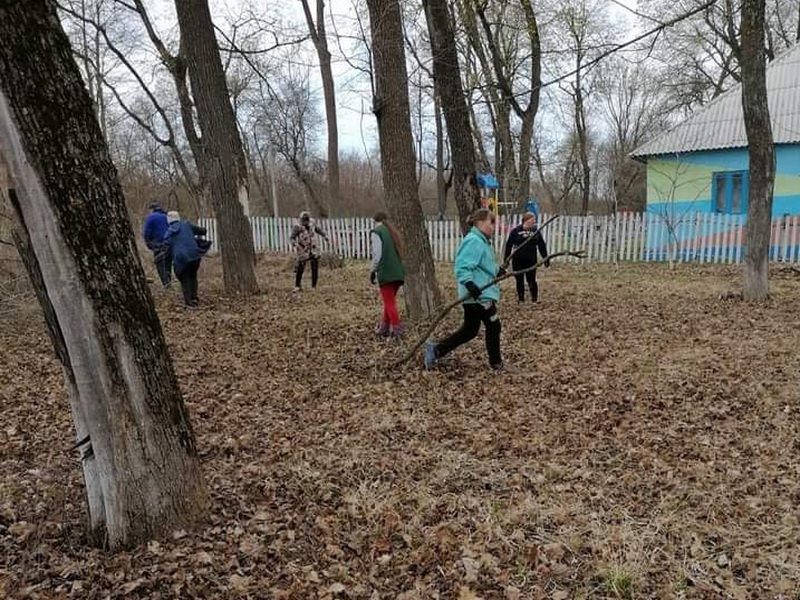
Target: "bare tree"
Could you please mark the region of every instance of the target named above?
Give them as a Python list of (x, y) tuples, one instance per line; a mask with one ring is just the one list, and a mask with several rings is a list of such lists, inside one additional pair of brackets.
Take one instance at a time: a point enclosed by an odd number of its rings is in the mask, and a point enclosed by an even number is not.
[(584, 215), (588, 214), (592, 187), (590, 145), (587, 117), (587, 103), (594, 86), (595, 78), (589, 77), (587, 65), (593, 57), (590, 53), (600, 47), (600, 37), (614, 33), (604, 26), (603, 20), (594, 5), (589, 5), (587, 0), (566, 3), (558, 12), (558, 18), (571, 50), (566, 55), (567, 64), (571, 67), (573, 74), (569, 81), (561, 84), (562, 89), (570, 99), (573, 129), (577, 146), (577, 156), (580, 168), (580, 175), (578, 182), (581, 194), (580, 214)]
[(319, 61), (321, 78), (323, 83), (323, 90), (328, 134), (327, 139), (328, 163), (327, 167), (329, 203), (333, 206), (338, 206), (340, 189), (338, 134), (338, 128), (334, 81), (331, 65), (331, 54), (328, 47), (325, 20), (325, 7), (324, 0), (316, 0), (316, 24), (310, 9), (308, 0), (301, 0), (310, 35), (316, 49)]
[(78, 64), (82, 70), (86, 81), (88, 91), (93, 101), (98, 119), (103, 133), (107, 136), (106, 100), (104, 92), (104, 82), (107, 76), (106, 58), (107, 54), (103, 44), (102, 36), (99, 28), (91, 26), (91, 23), (103, 23), (107, 17), (107, 0), (64, 0), (64, 4), (71, 9), (72, 13), (81, 17), (74, 20), (75, 28), (73, 38), (77, 40), (77, 44), (73, 43), (73, 50), (79, 60)]
[(207, 503), (191, 426), (138, 255), (119, 182), (90, 99), (51, 0), (31, 0), (25, 3), (0, 4), (0, 161), (4, 161), (13, 186), (8, 192), (18, 220), (17, 242), (40, 301), (58, 355), (63, 365), (84, 472), (92, 537), (116, 549), (148, 539), (200, 514)]
[[(437, 210), (440, 220), (445, 217), (447, 209), (447, 196), (453, 182), (453, 172), (446, 157), (446, 138), (442, 107), (442, 96), (435, 78), (431, 64), (434, 60), (431, 44), (433, 34), (430, 28), (430, 19), (425, 18), (426, 25), (423, 32), (418, 23), (422, 11), (413, 11), (410, 25), (406, 26), (406, 45), (415, 62), (416, 84), (411, 84), (417, 93), (416, 102), (412, 109), (416, 117), (414, 132), (417, 144), (417, 159), (419, 166), (419, 187), (422, 187), (426, 167), (435, 170), (436, 178)], [(433, 112), (435, 147), (435, 165), (425, 160), (426, 147), (425, 142), (425, 124), (427, 120), (425, 110), (427, 99), (433, 106)]]
[(262, 134), (272, 149), (284, 159), (302, 185), (315, 212), (323, 218), (329, 216), (328, 206), (322, 201), (312, 167), (313, 158), (310, 151), (318, 136), (322, 120), (317, 107), (317, 98), (311, 89), (307, 70), (291, 69), (277, 77), (274, 90), (267, 90), (264, 86), (260, 86), (257, 100), (255, 132)]
[[(110, 30), (114, 24), (128, 32), (133, 25), (127, 22), (125, 14), (117, 11), (102, 18), (99, 9), (91, 11), (79, 11), (73, 6), (78, 0), (58, 5), (62, 13), (76, 22), (79, 31), (91, 26), (109, 54), (132, 79), (139, 92), (129, 99), (130, 92), (122, 93), (120, 85), (90, 57), (77, 52), (81, 62), (88, 63), (98, 81), (107, 89), (128, 118), (148, 134), (157, 145), (168, 150), (173, 164), (192, 198), (195, 211), (201, 215), (207, 205), (206, 198), (209, 188), (209, 170), (204, 160), (203, 147), (196, 132), (193, 101), (188, 86), (185, 62), (180, 54), (174, 55), (168, 50), (167, 45), (159, 36), (142, 1), (134, 0), (132, 4), (118, 2), (113, 5), (129, 13), (135, 13), (141, 22), (161, 61), (173, 80), (179, 103), (179, 117), (171, 112), (163, 89), (157, 89), (148, 82), (130, 56), (131, 48), (122, 45)], [(175, 124), (180, 119), (182, 126), (182, 132), (190, 151), (183, 147), (179, 132)], [(105, 0), (94, 0), (97, 7)], [(79, 0), (83, 4), (88, 0)]]
[[(740, 18), (743, 4), (742, 0), (722, 0), (665, 30), (650, 45), (651, 57), (662, 63), (661, 87), (668, 96), (673, 107), (691, 112), (696, 106), (705, 104), (741, 81), (740, 60)], [(765, 50), (770, 61), (797, 40), (800, 29), (800, 0), (765, 0)], [(641, 0), (638, 7), (651, 15), (672, 14), (676, 5), (673, 0)], [(684, 10), (702, 6), (705, 0), (681, 0), (677, 6)]]
[[(470, 178), (476, 176), (475, 146), (470, 123), (470, 116), (462, 83), (452, 16), (445, 0), (423, 0), (430, 36), (433, 60), (433, 69), (436, 91), (437, 109), (440, 105), (446, 123), (452, 164), (453, 164), (454, 198), (462, 226), (462, 231), (466, 233), (468, 216), (479, 206), (480, 201), (477, 187), (469, 184)], [(444, 183), (440, 181), (440, 189)]]
[(502, 76), (508, 67), (503, 59), (493, 61), (491, 46), (495, 48), (496, 53), (500, 54), (498, 37), (504, 31), (503, 26), (509, 6), (509, 0), (503, 0), (492, 7), (498, 15), (493, 18), (494, 27), (489, 50), (479, 27), (478, 10), (483, 13), (484, 31), (492, 28), (486, 13), (489, 7), (488, 3), (477, 3), (470, 0), (458, 0), (459, 11), (469, 45), (477, 60), (476, 68), (473, 73), (482, 77), (481, 93), (486, 97), (486, 107), (490, 117), (495, 141), (495, 172), (499, 175), (501, 187), (513, 191), (519, 178), (516, 163), (511, 118), (511, 104), (507, 86), (503, 86), (494, 70), (499, 61)]
[(378, 125), (384, 188), (387, 205), (405, 240), (406, 253), (404, 259), (407, 270), (406, 301), (410, 319), (423, 319), (435, 316), (440, 302), (440, 294), (436, 280), (430, 244), (417, 191), (413, 142), (411, 131), (409, 102), (401, 10), (399, 0), (368, 0), (375, 81), (375, 93), (373, 108)]
[(247, 166), (233, 110), (229, 98), (223, 67), (207, 0), (175, 0), (181, 35), (182, 53), (185, 59), (202, 136), (203, 159), (209, 170), (209, 181), (212, 200), (219, 225), (224, 284), (227, 292), (235, 294), (255, 294), (258, 290), (254, 269), (255, 254), (251, 229), (247, 218), (249, 197)]
[(598, 84), (598, 94), (601, 99), (603, 117), (609, 132), (607, 137), (609, 174), (618, 206), (642, 210), (645, 195), (646, 173), (645, 166), (632, 160), (629, 155), (648, 138), (658, 133), (666, 127), (666, 117), (669, 112), (654, 73), (641, 63), (632, 65), (624, 60), (610, 60)]
[(767, 299), (769, 291), (768, 264), (775, 165), (773, 142), (766, 81), (765, 32), (765, 4), (763, 0), (743, 0), (742, 8), (741, 33), (742, 103), (749, 150), (749, 170), (750, 184), (748, 198), (748, 213), (745, 265), (743, 280), (743, 298), (748, 301), (762, 301)]
[[(541, 84), (541, 48), (537, 18), (531, 0), (519, 0), (519, 8), (522, 14), (528, 45), (526, 58), (516, 64), (506, 59), (509, 51), (501, 46), (502, 41), (493, 33), (494, 29), (487, 18), (487, 3), (479, 4), (478, 13), (492, 58), (496, 79), (505, 103), (512, 108), (520, 123), (518, 148), (519, 154), (519, 164), (516, 170), (518, 179), (509, 183), (511, 200), (519, 205), (526, 200), (530, 190), (530, 168), (534, 121), (539, 107)], [(528, 62), (529, 76), (527, 83), (528, 104), (524, 108), (519, 101), (521, 94), (515, 93), (511, 74), (521, 69)]]

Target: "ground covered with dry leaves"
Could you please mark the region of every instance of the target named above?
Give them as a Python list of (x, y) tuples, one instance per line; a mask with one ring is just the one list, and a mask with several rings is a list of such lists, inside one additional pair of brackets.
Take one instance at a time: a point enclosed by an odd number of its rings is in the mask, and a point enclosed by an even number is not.
[[(800, 598), (800, 443), (798, 434), (800, 359), (799, 279), (787, 271), (775, 280), (770, 304), (756, 308), (717, 297), (737, 285), (739, 270), (728, 268), (557, 265), (541, 274), (541, 305), (516, 305), (511, 282), (504, 284), (503, 347), (513, 373), (497, 377), (488, 372), (480, 339), (453, 356), (438, 372), (424, 373), (419, 361), (396, 373), (385, 368), (404, 348), (371, 337), (380, 305), (362, 264), (322, 272), (321, 289), (294, 297), (284, 259), (273, 258), (258, 265), (265, 295), (245, 300), (224, 299), (214, 258), (201, 267), (201, 310), (181, 309), (176, 293), (156, 292), (157, 303), (194, 425), (213, 503), (205, 525), (113, 556), (86, 546), (81, 477), (61, 375), (34, 302), (0, 310), (0, 597), (95, 599), (109, 598), (398, 599), (792, 599)], [(442, 266), (443, 285), (452, 298), (450, 268)]]

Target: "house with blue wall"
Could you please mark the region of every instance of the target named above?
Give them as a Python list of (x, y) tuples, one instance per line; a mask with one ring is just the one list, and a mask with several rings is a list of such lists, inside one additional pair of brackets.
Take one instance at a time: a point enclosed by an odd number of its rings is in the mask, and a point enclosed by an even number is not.
[[(741, 216), (730, 221), (745, 225), (749, 184), (749, 158), (741, 97), (742, 89), (739, 85), (720, 96), (682, 122), (642, 145), (631, 154), (632, 158), (647, 163), (647, 212), (660, 216), (666, 225), (683, 232), (676, 235), (688, 235), (686, 222), (706, 213)], [(767, 88), (775, 148), (776, 166), (773, 202), (773, 218), (800, 214), (800, 43), (769, 63), (767, 70)]]

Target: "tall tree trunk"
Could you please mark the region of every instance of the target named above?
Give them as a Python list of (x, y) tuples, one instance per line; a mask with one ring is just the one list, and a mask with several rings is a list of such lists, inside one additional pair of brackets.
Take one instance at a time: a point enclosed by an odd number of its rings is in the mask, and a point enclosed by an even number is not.
[(328, 163), (327, 168), (328, 180), (329, 206), (339, 208), (340, 185), (340, 175), (338, 145), (338, 126), (335, 95), (335, 87), (331, 64), (331, 54), (328, 48), (325, 24), (324, 0), (316, 0), (316, 26), (307, 0), (302, 0), (303, 7), (310, 35), (316, 48), (320, 65), (320, 73), (323, 85), (323, 91), (326, 115), (327, 131)]
[(501, 191), (503, 201), (509, 198), (514, 202), (519, 202), (519, 178), (516, 166), (515, 152), (511, 130), (511, 109), (507, 101), (501, 98), (495, 111), (500, 141), (502, 177)]
[(452, 167), (454, 175), (454, 197), (461, 223), (463, 232), (467, 231), (467, 219), (474, 210), (480, 207), (480, 201), (478, 188), (464, 184), (476, 174), (475, 146), (470, 123), (470, 115), (461, 79), (457, 48), (451, 15), (447, 0), (422, 0), (426, 13), (433, 60), (433, 70), (436, 89), (441, 98), (441, 105), (447, 128)]
[(219, 236), (223, 267), (223, 275), (226, 292), (233, 294), (253, 294), (259, 292), (254, 270), (255, 257), (252, 233), (248, 219), (248, 181), (246, 161), (233, 110), (230, 102), (222, 63), (207, 0), (175, 0), (181, 36), (181, 45), (188, 71), (202, 136), (204, 159), (209, 170), (211, 195), (219, 227)]
[(138, 254), (118, 178), (67, 39), (59, 23), (54, 3), (46, 0), (0, 4), (0, 159), (6, 163), (13, 188), (10, 195), (20, 229), (17, 239), (43, 309), (55, 347), (64, 368), (83, 465), (93, 537), (115, 549), (151, 538), (199, 515), (206, 506), (206, 494), (198, 463), (194, 437)]
[(433, 318), (440, 303), (440, 294), (436, 280), (430, 244), (417, 191), (413, 142), (411, 126), (402, 20), (399, 0), (367, 0), (371, 28), (375, 83), (374, 112), (377, 119), (381, 156), (383, 184), (387, 205), (405, 240), (406, 253), (404, 259), (407, 272), (405, 295), (409, 316), (413, 319)]
[(749, 185), (746, 251), (743, 285), (743, 298), (748, 301), (762, 301), (767, 299), (769, 291), (768, 265), (775, 166), (772, 133), (766, 84), (766, 62), (764, 53), (765, 5), (764, 0), (743, 0), (741, 24), (741, 50), (742, 102), (749, 149)]
[[(510, 118), (512, 93), (508, 91), (499, 49), (491, 33), (491, 28), (484, 14), (486, 3), (476, 3), (471, 0), (461, 0), (458, 4), (469, 43), (479, 61), (481, 74), (486, 80), (482, 90), (493, 117), (493, 125), (495, 137), (495, 171), (499, 179), (504, 197), (516, 197), (518, 180)], [(482, 23), (492, 57), (492, 61), (487, 57), (482, 38), (477, 23), (479, 16)]]
[(520, 111), (521, 107), (516, 105), (517, 113), (522, 122), (520, 130), (519, 145), (519, 185), (520, 197), (518, 202), (527, 200), (531, 189), (531, 158), (534, 124), (540, 102), (541, 82), (541, 46), (537, 20), (531, 0), (520, 0), (526, 22), (526, 27), (531, 47), (531, 87), (528, 105), (524, 110)]
[(477, 150), (477, 155), (476, 160), (477, 164), (477, 168), (486, 171), (490, 170), (490, 162), (485, 147), (483, 136), (480, 130), (475, 112), (472, 106), (470, 104), (470, 123), (473, 132), (473, 136)]
[(583, 93), (581, 86), (580, 71), (577, 72), (574, 90), (575, 106), (575, 121), (581, 170), (581, 215), (588, 215), (590, 194), (591, 176), (588, 152), (588, 144)]
[(437, 194), (437, 205), (438, 215), (440, 220), (444, 219), (447, 211), (447, 182), (445, 177), (444, 144), (444, 130), (442, 118), (441, 103), (441, 99), (439, 95), (436, 91), (437, 87), (434, 82), (434, 112), (436, 143), (436, 172)]

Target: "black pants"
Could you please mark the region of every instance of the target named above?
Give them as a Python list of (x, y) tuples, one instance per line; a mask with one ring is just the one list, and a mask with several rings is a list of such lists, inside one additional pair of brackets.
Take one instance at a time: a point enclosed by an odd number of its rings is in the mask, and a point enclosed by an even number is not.
[[(516, 290), (519, 301), (524, 301), (525, 295), (525, 286), (526, 280), (531, 294), (531, 299), (534, 303), (538, 301), (538, 285), (536, 281), (536, 273), (538, 269), (535, 269), (526, 273), (515, 276), (516, 282)], [(515, 272), (535, 265), (537, 262), (521, 262), (513, 261), (512, 267)]]
[(189, 263), (183, 271), (177, 275), (180, 282), (186, 306), (197, 306), (199, 302), (198, 299), (198, 278), (197, 276), (201, 260), (199, 259)]
[(479, 303), (463, 303), (464, 321), (462, 326), (458, 331), (436, 344), (437, 357), (442, 357), (462, 345), (476, 337), (479, 331), (481, 322), (485, 325), (485, 341), (490, 365), (497, 366), (502, 364), (500, 345), (501, 324), (497, 312), (496, 304), (492, 303), (488, 309)]
[(172, 255), (168, 248), (157, 248), (153, 250), (154, 259), (154, 263), (161, 281), (162, 285), (166, 286), (171, 283), (172, 259)]
[[(312, 288), (315, 288), (317, 285), (319, 269), (319, 258), (311, 256), (308, 260), (311, 265)], [(295, 287), (300, 288), (305, 268), (305, 262), (307, 261), (299, 260), (296, 268)]]

